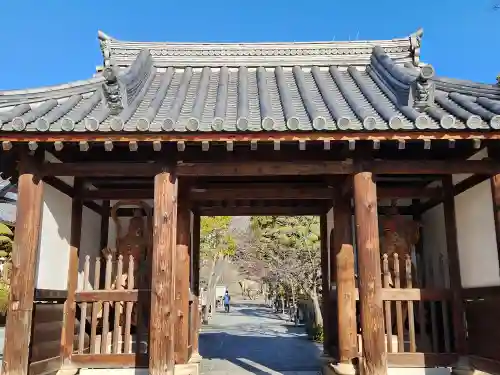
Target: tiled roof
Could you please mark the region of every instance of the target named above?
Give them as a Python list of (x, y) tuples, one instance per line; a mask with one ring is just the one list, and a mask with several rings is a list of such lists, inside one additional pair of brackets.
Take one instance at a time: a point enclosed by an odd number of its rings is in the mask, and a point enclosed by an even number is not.
[(435, 77), (433, 67), (419, 62), (421, 32), (405, 38), (386, 41), (302, 43), (242, 44), (186, 44), (121, 42), (100, 33), (104, 62), (104, 71), (94, 78), (69, 84), (39, 89), (0, 92), (0, 112), (1, 132), (200, 132), (223, 131), (231, 132), (262, 131), (451, 130), (500, 130), (500, 87), (492, 85)]

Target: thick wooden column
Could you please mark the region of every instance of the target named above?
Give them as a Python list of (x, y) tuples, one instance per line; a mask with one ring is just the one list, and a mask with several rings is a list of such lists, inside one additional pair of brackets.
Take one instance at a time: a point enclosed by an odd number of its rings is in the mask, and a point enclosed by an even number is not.
[(63, 365), (68, 365), (73, 351), (73, 346), (75, 334), (76, 304), (75, 299), (75, 295), (77, 287), (79, 260), (79, 252), (81, 240), (83, 206), (83, 202), (79, 197), (82, 195), (80, 193), (83, 186), (83, 182), (80, 178), (75, 178), (74, 187), (76, 194), (72, 201), (71, 231), (70, 236), (70, 249), (68, 269), (67, 291), (68, 293), (64, 308), (63, 327), (61, 339), (61, 354)]
[(340, 363), (351, 363), (353, 359), (357, 356), (357, 341), (356, 308), (355, 273), (354, 254), (352, 234), (351, 194), (343, 196), (339, 193), (335, 200), (334, 207), (333, 251), (336, 279), (337, 313), (338, 335), (338, 358)]
[[(498, 259), (500, 259), (500, 173), (495, 175), (491, 176), (490, 180), (492, 196), (492, 200), (494, 219), (496, 233), (497, 251), (498, 255)], [(494, 147), (492, 144), (488, 148), (488, 157), (499, 162), (500, 162), (500, 150), (498, 146)]]
[(376, 186), (371, 172), (361, 172), (354, 175), (353, 185), (354, 189), (355, 216), (356, 226), (359, 284), (359, 291), (361, 314), (362, 342), (364, 375), (387, 375), (387, 355), (385, 345), (385, 338), (380, 259), (379, 234), (377, 211), (377, 201)]
[(177, 318), (175, 326), (175, 347), (176, 363), (183, 364), (188, 363), (189, 329), (189, 303), (190, 295), (189, 291), (190, 259), (190, 249), (189, 249), (191, 225), (191, 214), (188, 203), (188, 198), (183, 195), (179, 198), (179, 204), (177, 210), (177, 239), (175, 273), (176, 282), (175, 287)]
[(194, 323), (193, 321), (192, 344), (192, 354), (191, 359), (194, 361), (202, 360), (199, 354), (199, 331), (201, 324), (201, 313), (199, 309), (199, 300), (200, 292), (199, 288), (200, 262), (200, 215), (195, 211), (193, 215), (192, 242), (191, 244), (192, 248), (192, 267), (193, 273), (191, 283), (192, 283), (191, 288), (194, 295), (193, 309), (197, 309), (194, 315), (196, 318)]
[(322, 290), (322, 292), (323, 325), (323, 331), (324, 335), (323, 344), (323, 354), (329, 354), (331, 345), (331, 324), (334, 323), (331, 318), (332, 316), (330, 306), (330, 298), (329, 294), (330, 290), (330, 271), (328, 237), (328, 230), (327, 215), (323, 213), (320, 217), (320, 237), (321, 259)]
[(23, 154), (20, 161), (19, 170), (17, 210), (16, 235), (12, 255), (12, 267), (9, 304), (6, 326), (2, 375), (21, 375), (28, 374), (28, 362), (32, 317), (37, 255), (39, 244), (43, 195), (43, 183), (35, 160), (27, 154)]
[(198, 212), (194, 212), (193, 223), (193, 235), (192, 248), (193, 246), (192, 254), (193, 270), (192, 287), (192, 291), (195, 296), (200, 296), (200, 243), (201, 217)]
[(461, 356), (467, 355), (467, 343), (465, 325), (465, 310), (464, 301), (461, 294), (461, 278), (459, 257), (457, 235), (454, 197), (452, 175), (448, 175), (443, 178), (443, 202), (445, 225), (446, 239), (448, 258), (449, 276), (452, 295), (452, 319), (454, 334), (455, 352)]
[(151, 293), (150, 335), (149, 350), (149, 374), (154, 375), (174, 374), (174, 325), (176, 320), (175, 297), (175, 264), (176, 252), (177, 180), (174, 171), (167, 169), (155, 176), (154, 183), (154, 221), (152, 258)]

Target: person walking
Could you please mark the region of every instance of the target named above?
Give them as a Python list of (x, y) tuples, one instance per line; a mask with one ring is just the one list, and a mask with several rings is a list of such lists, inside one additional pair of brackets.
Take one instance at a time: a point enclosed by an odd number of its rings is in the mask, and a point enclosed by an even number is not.
[(224, 304), (225, 312), (228, 313), (230, 308), (230, 296), (227, 290), (226, 290), (223, 301), (224, 301)]

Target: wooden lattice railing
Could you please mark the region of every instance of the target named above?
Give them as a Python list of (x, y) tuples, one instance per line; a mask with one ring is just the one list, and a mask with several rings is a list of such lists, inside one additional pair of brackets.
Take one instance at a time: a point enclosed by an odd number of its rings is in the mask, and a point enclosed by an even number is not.
[[(94, 264), (94, 272), (93, 285), (94, 289), (90, 289), (88, 284), (84, 282), (83, 289), (76, 292), (75, 299), (79, 306), (79, 313), (78, 320), (86, 323), (80, 325), (78, 344), (76, 350), (77, 354), (103, 355), (112, 354), (134, 354), (147, 353), (147, 320), (144, 313), (149, 305), (148, 300), (150, 291), (136, 287), (142, 284), (135, 279), (133, 256), (128, 257), (126, 263), (121, 255), (116, 259), (109, 255), (102, 266), (101, 258), (96, 258)], [(91, 263), (90, 257), (86, 256), (84, 264), (83, 275), (83, 281), (89, 280)], [(86, 335), (90, 336), (90, 344), (87, 348), (84, 343)], [(104, 278), (103, 284), (101, 280), (103, 274)], [(126, 283), (121, 280), (126, 277)]]

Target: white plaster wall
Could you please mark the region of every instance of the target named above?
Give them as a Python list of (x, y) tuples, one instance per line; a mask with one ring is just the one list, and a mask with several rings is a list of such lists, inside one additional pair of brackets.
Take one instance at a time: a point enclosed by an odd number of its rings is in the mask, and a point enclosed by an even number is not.
[(67, 280), (69, 259), (72, 199), (47, 184), (44, 185), (43, 204), (41, 226), (41, 232), (39, 241), (38, 264), (36, 276), (36, 288), (42, 289), (67, 290)]
[(500, 272), (495, 229), (492, 198), (491, 189), (489, 179), (455, 197), (456, 222), (462, 284), (463, 287), (474, 287), (500, 285)]
[[(100, 234), (101, 216), (94, 211), (86, 207), (83, 207), (82, 222), (82, 227), (79, 260), (78, 283), (78, 289), (83, 289), (84, 284), (86, 289), (94, 289), (95, 260), (100, 254)], [(90, 256), (90, 261), (89, 274), (87, 278), (84, 278), (84, 263), (87, 255)]]
[[(455, 197), (455, 208), (457, 232), (457, 237), (462, 287), (475, 287), (500, 285), (500, 271), (496, 239), (491, 189), (489, 179), (460, 194)], [(441, 204), (424, 213), (422, 219), (424, 227), (424, 248), (426, 272), (438, 271), (439, 254), (443, 254), (443, 259), (447, 263), (446, 235), (445, 231), (443, 205)], [(454, 184), (458, 183), (470, 175), (453, 175)], [(487, 156), (484, 150), (470, 158), (478, 160)], [(445, 285), (448, 285), (448, 272), (441, 273), (445, 279)]]

